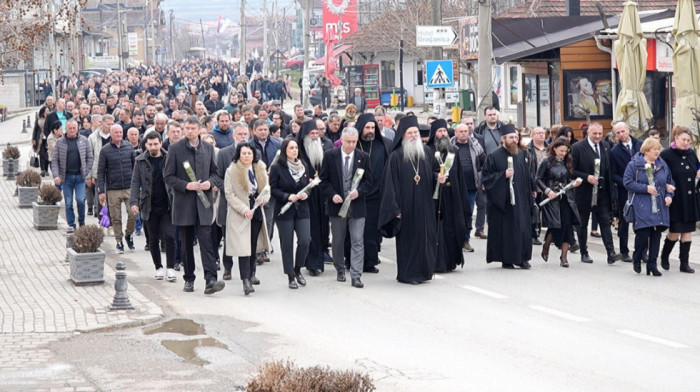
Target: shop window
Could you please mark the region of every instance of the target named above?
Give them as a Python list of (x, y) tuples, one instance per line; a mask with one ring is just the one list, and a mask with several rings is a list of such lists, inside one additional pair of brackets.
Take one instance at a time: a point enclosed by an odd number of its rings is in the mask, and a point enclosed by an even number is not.
[(395, 76), (396, 72), (395, 67), (395, 61), (391, 60), (392, 61), (381, 61), (381, 79), (382, 87), (396, 87), (395, 80)]

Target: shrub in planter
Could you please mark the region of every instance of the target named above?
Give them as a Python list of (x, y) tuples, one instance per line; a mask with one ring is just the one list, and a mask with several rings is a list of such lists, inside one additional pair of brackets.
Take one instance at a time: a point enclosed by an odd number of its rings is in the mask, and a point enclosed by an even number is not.
[(32, 203), (33, 211), (33, 223), (36, 230), (54, 230), (58, 228), (57, 222), (60, 209), (60, 202), (63, 198), (61, 191), (53, 185), (49, 184), (44, 184), (39, 189), (39, 201)]
[(75, 285), (98, 284), (104, 282), (104, 269), (105, 253), (99, 249), (103, 241), (104, 237), (103, 233), (99, 226), (95, 225), (85, 225), (78, 228), (73, 235), (72, 242), (73, 246), (67, 250), (68, 254), (68, 260), (70, 264), (70, 279)]
[(317, 366), (309, 368), (299, 368), (293, 362), (275, 361), (264, 363), (261, 367), (259, 373), (249, 383), (246, 388), (246, 392), (266, 392), (270, 391), (281, 392), (320, 392), (324, 391), (345, 392), (367, 392), (374, 391), (375, 387), (371, 379), (368, 375), (352, 371), (343, 371), (333, 370), (328, 367)]
[(8, 143), (7, 147), (3, 151), (2, 155), (3, 159), (3, 175), (6, 176), (8, 175), (9, 167), (9, 160), (12, 159), (14, 160), (14, 170), (18, 171), (19, 164), (18, 160), (20, 156), (20, 151), (16, 146), (12, 146)]
[(33, 170), (29, 169), (22, 172), (17, 176), (16, 183), (18, 187), (19, 205), (20, 208), (28, 208), (32, 207), (32, 203), (37, 201), (39, 188), (38, 187), (41, 183), (41, 178), (40, 174)]

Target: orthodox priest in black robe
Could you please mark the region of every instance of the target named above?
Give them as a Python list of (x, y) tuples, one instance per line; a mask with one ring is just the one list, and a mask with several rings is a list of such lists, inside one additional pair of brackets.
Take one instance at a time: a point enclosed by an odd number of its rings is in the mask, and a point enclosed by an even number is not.
[[(435, 207), (432, 197), (438, 174), (438, 165), (430, 149), (422, 144), (420, 137), (417, 118), (413, 116), (408, 116), (401, 119), (394, 141), (393, 150), (386, 167), (383, 180), (379, 222), (380, 234), (387, 238), (396, 237), (397, 276), (398, 282), (416, 284), (430, 280), (435, 270), (437, 250)], [(441, 176), (441, 181), (445, 182), (445, 177)]]
[[(526, 162), (526, 153), (518, 148), (518, 136), (512, 123), (501, 127), (501, 146), (488, 155), (483, 170), (482, 182), (486, 192), (488, 201), (488, 221), (487, 262), (501, 262), (503, 268), (512, 269), (514, 264), (524, 269), (529, 269), (532, 250), (531, 225), (531, 210), (534, 204), (533, 193), (536, 188)], [(514, 195), (514, 206), (511, 201), (511, 188), (508, 181), (512, 176), (512, 191)], [(509, 169), (508, 158), (512, 158), (513, 168)]]
[(447, 129), (447, 122), (443, 119), (437, 119), (431, 125), (431, 132), (427, 146), (432, 148), (439, 157), (438, 164), (446, 162), (448, 154), (454, 154), (453, 163), (447, 175), (445, 183), (440, 185), (438, 192), (438, 199), (434, 201), (436, 205), (437, 239), (437, 249), (436, 272), (449, 272), (455, 270), (457, 265), (464, 266), (464, 259), (462, 248), (467, 230), (470, 229), (472, 212), (468, 200), (468, 191), (464, 182), (462, 169), (456, 149), (452, 144)]
[[(366, 212), (364, 238), (364, 250), (365, 254), (363, 272), (374, 273), (378, 272), (379, 259), (378, 255), (380, 247), (379, 220), (381, 197), (380, 191), (385, 168), (393, 144), (388, 138), (383, 137), (373, 114), (365, 113), (358, 118), (355, 127), (360, 135), (357, 145), (357, 149), (369, 154), (372, 179), (372, 189), (365, 195)], [(349, 245), (346, 254), (349, 260)]]
[[(324, 199), (321, 193), (321, 186), (314, 187), (309, 195), (308, 202), (310, 213), (310, 223), (311, 241), (305, 264), (305, 266), (311, 276), (318, 276), (324, 271), (324, 260), (323, 253), (326, 248), (324, 238), (328, 238), (324, 234), (324, 222), (328, 219), (325, 214)], [(304, 122), (297, 136), (300, 157), (310, 170), (309, 177), (314, 178), (320, 175), (322, 167), (324, 150), (315, 120), (309, 120)]]

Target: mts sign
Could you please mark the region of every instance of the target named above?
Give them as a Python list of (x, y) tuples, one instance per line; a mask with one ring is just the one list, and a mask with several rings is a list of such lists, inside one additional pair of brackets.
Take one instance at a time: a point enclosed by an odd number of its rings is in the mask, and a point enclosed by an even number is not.
[(357, 0), (323, 0), (323, 41), (327, 43), (330, 42), (337, 42), (354, 33), (357, 29)]

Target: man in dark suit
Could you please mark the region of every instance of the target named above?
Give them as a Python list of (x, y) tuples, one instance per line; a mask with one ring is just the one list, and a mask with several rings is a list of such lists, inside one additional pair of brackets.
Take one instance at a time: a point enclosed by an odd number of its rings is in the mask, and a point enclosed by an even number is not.
[[(581, 261), (585, 263), (593, 263), (592, 258), (588, 255), (587, 240), (588, 221), (591, 213), (595, 214), (599, 223), (605, 248), (606, 248), (608, 265), (621, 259), (620, 255), (615, 253), (610, 224), (610, 214), (612, 195), (611, 187), (609, 145), (603, 141), (603, 126), (598, 123), (592, 123), (589, 127), (586, 139), (572, 145), (572, 155), (574, 176), (584, 179), (583, 183), (575, 192), (576, 202), (581, 220), (578, 232), (581, 254)], [(595, 160), (599, 160), (599, 176), (594, 175)], [(597, 196), (594, 204), (593, 197), (593, 188), (597, 186)]]
[[(370, 170), (370, 160), (368, 154), (356, 149), (357, 142), (359, 137), (358, 132), (355, 128), (348, 127), (344, 129), (341, 138), (343, 146), (324, 152), (324, 164), (320, 175), (323, 195), (325, 200), (326, 212), (330, 220), (333, 239), (333, 262), (337, 272), (337, 281), (345, 282), (345, 273), (344, 248), (346, 234), (350, 232), (351, 254), (350, 261), (351, 283), (353, 287), (360, 288), (364, 286), (360, 278), (363, 270), (364, 256), (364, 231), (366, 211), (365, 196), (372, 189), (372, 176)], [(346, 198), (352, 201), (345, 217), (341, 217), (339, 213)], [(355, 173), (360, 169), (365, 170), (355, 189), (353, 186)]]
[[(184, 123), (184, 138), (169, 147), (167, 160), (163, 169), (164, 183), (172, 189), (172, 224), (178, 226), (180, 240), (182, 244), (182, 255), (185, 272), (184, 277), (185, 281), (184, 292), (194, 292), (195, 263), (193, 247), (195, 228), (198, 232), (201, 257), (206, 283), (204, 294), (212, 294), (222, 290), (226, 284), (222, 281), (218, 281), (215, 261), (216, 255), (211, 235), (211, 223), (213, 219), (213, 199), (211, 190), (215, 186), (222, 188), (223, 182), (218, 175), (213, 146), (201, 140), (199, 136), (199, 119), (195, 116), (189, 116)], [(189, 173), (193, 174), (195, 178), (191, 178)], [(188, 168), (184, 165), (187, 160)]]
[(618, 232), (620, 253), (624, 262), (632, 262), (629, 252), (628, 244), (629, 222), (624, 221), (624, 217), (621, 212), (628, 198), (628, 193), (625, 188), (623, 182), (624, 172), (632, 157), (640, 151), (642, 141), (634, 138), (630, 134), (630, 128), (623, 122), (619, 122), (613, 126), (613, 131), (617, 135), (618, 143), (610, 151), (610, 164), (612, 179), (616, 189), (619, 218)]

